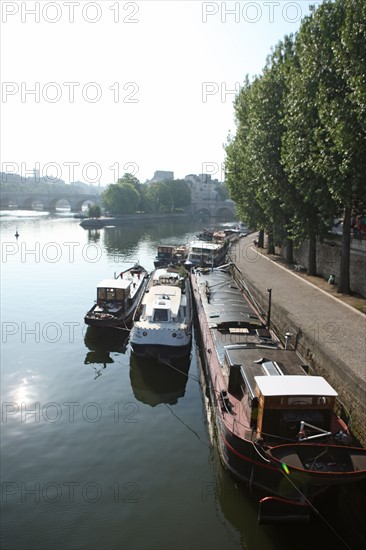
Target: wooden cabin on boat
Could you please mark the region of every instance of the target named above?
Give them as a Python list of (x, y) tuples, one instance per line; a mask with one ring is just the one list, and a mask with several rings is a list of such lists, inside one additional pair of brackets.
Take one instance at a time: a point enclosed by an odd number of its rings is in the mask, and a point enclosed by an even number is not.
[(255, 437), (265, 439), (268, 443), (280, 440), (294, 440), (298, 436), (300, 424), (302, 421), (315, 428), (310, 432), (329, 431), (335, 428), (332, 424), (337, 393), (322, 376), (308, 376), (305, 369), (306, 365), (295, 351), (280, 349), (264, 345), (244, 346), (225, 346), (224, 368), (228, 377), (228, 395), (232, 394), (241, 402), (244, 414), (250, 422), (250, 426), (255, 432)]

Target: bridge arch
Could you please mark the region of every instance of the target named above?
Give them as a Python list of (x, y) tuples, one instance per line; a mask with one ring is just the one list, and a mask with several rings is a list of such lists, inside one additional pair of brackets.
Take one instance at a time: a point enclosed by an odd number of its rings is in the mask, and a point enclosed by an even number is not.
[(203, 218), (210, 218), (211, 216), (211, 210), (208, 208), (200, 208), (197, 212), (198, 215)]
[(20, 204), (18, 201), (18, 208), (27, 210), (44, 209), (44, 201), (36, 196), (34, 196), (30, 195), (32, 196), (27, 196), (20, 201)]
[(60, 196), (62, 197), (54, 198), (45, 204), (44, 203), (44, 208), (49, 211), (53, 212), (58, 208), (69, 207), (71, 211), (71, 204), (68, 198), (64, 197)]
[(228, 220), (232, 220), (235, 219), (236, 213), (236, 206), (235, 202), (231, 200), (221, 201), (213, 201), (201, 200), (199, 201), (192, 201), (191, 206), (191, 212), (205, 217), (224, 218)]
[(230, 220), (236, 219), (235, 218), (235, 213), (231, 208), (225, 207), (221, 207), (217, 209), (216, 209), (214, 213), (214, 217), (219, 218), (224, 218)]
[(84, 198), (80, 200), (74, 205), (73, 209), (78, 212), (82, 211), (82, 210), (84, 206), (95, 205), (100, 205), (100, 201), (99, 197), (96, 197), (96, 199), (86, 198)]

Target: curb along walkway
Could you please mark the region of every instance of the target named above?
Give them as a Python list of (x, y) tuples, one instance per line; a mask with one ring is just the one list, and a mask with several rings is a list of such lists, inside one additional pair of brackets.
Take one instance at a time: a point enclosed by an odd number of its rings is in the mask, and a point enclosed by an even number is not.
[(352, 307), (312, 284), (294, 272), (274, 261), (259, 251), (253, 244), (253, 234), (242, 238), (233, 245), (230, 251), (231, 260), (237, 265), (244, 277), (260, 292), (265, 296), (268, 288), (272, 288), (272, 306), (277, 304), (288, 312), (289, 317), (294, 324), (299, 326), (303, 332), (313, 337), (324, 351), (342, 362), (362, 381), (362, 385), (366, 386), (366, 316)]

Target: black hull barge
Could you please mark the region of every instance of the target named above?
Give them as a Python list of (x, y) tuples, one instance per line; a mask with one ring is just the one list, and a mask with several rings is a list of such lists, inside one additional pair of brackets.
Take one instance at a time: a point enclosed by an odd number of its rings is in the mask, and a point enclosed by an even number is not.
[(149, 276), (147, 270), (138, 264), (122, 272), (115, 279), (106, 279), (97, 284), (97, 298), (96, 302), (86, 314), (84, 320), (87, 325), (102, 328), (108, 328), (113, 327), (122, 328), (126, 328), (130, 327), (134, 318), (137, 309), (146, 288)]
[(196, 311), (201, 363), (205, 374), (206, 392), (210, 399), (212, 421), (214, 425), (221, 462), (236, 478), (263, 491), (265, 496), (260, 502), (259, 522), (308, 520), (315, 497), (331, 487), (356, 482), (366, 477), (366, 449), (353, 446), (347, 426), (334, 412), (337, 393), (322, 376), (307, 376), (307, 366), (296, 351), (282, 348), (265, 327), (264, 323), (243, 295), (226, 267), (209, 270), (194, 270), (191, 274), (192, 290)]

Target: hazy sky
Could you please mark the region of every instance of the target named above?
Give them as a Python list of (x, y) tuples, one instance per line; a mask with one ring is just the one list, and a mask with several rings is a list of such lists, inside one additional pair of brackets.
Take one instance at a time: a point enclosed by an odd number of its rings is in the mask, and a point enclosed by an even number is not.
[(3, 1), (1, 5), (1, 74), (2, 86), (1, 109), (1, 171), (29, 174), (36, 165), (42, 174), (69, 181), (76, 180), (104, 184), (113, 182), (126, 171), (134, 173), (143, 182), (157, 170), (172, 170), (177, 179), (191, 173), (207, 172), (223, 180), (221, 167), (225, 157), (223, 147), (229, 131), (235, 131), (232, 102), (245, 77), (261, 73), (270, 50), (283, 36), (297, 31), (312, 2), (304, 1), (286, 1), (204, 2), (192, 0), (97, 1)]

